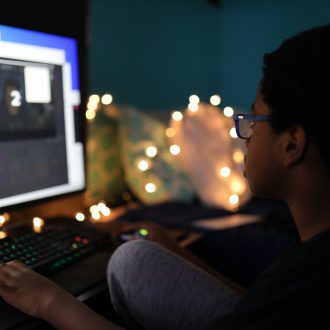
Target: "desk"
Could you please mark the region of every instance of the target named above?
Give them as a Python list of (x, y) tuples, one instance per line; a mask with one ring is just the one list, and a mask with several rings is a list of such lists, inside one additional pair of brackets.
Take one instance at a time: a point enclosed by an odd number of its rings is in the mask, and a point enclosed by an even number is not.
[[(107, 292), (107, 285), (105, 276), (107, 263), (113, 251), (117, 247), (117, 243), (114, 243), (102, 250), (95, 252), (91, 255), (48, 277), (61, 287), (75, 296), (82, 302), (86, 302), (97, 295), (103, 292)], [(49, 327), (43, 321), (29, 317), (23, 313), (8, 305), (2, 301), (0, 304), (0, 329), (44, 329)], [(101, 231), (115, 232), (116, 221), (112, 221), (108, 223), (101, 223), (94, 226)], [(54, 224), (58, 222), (59, 224), (68, 223), (72, 223), (71, 218), (52, 220), (50, 219), (46, 220), (46, 227), (49, 223)], [(189, 244), (196, 235), (195, 233), (193, 237), (185, 236), (181, 243), (183, 245)], [(183, 234), (179, 231), (174, 229), (173, 235), (177, 237)]]
[[(98, 251), (76, 263), (60, 271), (49, 277), (49, 278), (83, 302), (103, 291), (107, 291), (107, 286), (105, 274), (108, 261), (112, 253), (114, 248), (107, 251)], [(43, 323), (41, 320), (30, 317), (2, 301), (0, 301), (0, 329), (22, 329), (26, 330), (31, 329), (35, 329)]]

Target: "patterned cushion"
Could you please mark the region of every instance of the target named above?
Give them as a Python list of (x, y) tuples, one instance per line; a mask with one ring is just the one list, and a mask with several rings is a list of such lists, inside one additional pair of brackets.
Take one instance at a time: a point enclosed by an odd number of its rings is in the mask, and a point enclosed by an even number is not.
[(233, 134), (234, 124), (233, 119), (227, 117), (217, 108), (208, 104), (200, 104), (197, 112), (192, 112), (186, 109), (183, 113), (183, 120), (179, 121), (171, 120), (171, 127), (175, 129), (176, 133), (171, 142), (180, 146), (182, 150), (177, 158), (189, 176), (196, 192), (201, 202), (209, 206), (220, 207), (231, 211), (235, 211), (250, 200), (252, 196), (248, 188), (246, 180), (243, 176), (245, 147), (244, 141), (240, 139), (230, 136)]
[[(164, 124), (152, 117), (135, 109), (127, 108), (121, 114), (119, 134), (120, 138), (122, 164), (124, 168), (126, 181), (134, 195), (145, 204), (153, 204), (171, 200), (184, 201), (189, 201), (194, 197), (194, 192), (189, 179), (181, 168), (175, 156), (170, 153), (165, 133), (166, 128)], [(157, 147), (158, 151), (156, 156), (152, 158), (148, 158), (145, 153), (146, 148), (153, 145)], [(142, 171), (136, 166), (140, 160), (147, 160), (151, 166), (146, 171)], [(146, 191), (145, 186), (149, 183), (153, 183), (156, 187), (156, 191), (151, 193)]]
[(114, 204), (121, 201), (123, 193), (127, 191), (127, 186), (124, 179), (123, 169), (121, 164), (119, 151), (118, 128), (117, 119), (109, 116), (103, 107), (97, 113), (95, 119), (88, 123), (87, 138), (87, 192), (86, 197), (88, 203), (93, 203), (104, 200)]

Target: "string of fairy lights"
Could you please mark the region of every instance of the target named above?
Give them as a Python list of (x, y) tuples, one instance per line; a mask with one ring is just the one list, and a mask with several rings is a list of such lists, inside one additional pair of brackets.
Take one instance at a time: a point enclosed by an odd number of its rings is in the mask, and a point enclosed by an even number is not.
[[(232, 169), (229, 164), (220, 167), (218, 171), (220, 177), (229, 179), (232, 176), (232, 180), (227, 180), (225, 184), (227, 184), (231, 192), (228, 197), (228, 209), (234, 210), (238, 208), (240, 204), (240, 197), (246, 190), (246, 185), (243, 179), (236, 175), (232, 175)], [(158, 147), (151, 141), (145, 146), (144, 154), (137, 156), (136, 161), (136, 166), (139, 171), (144, 172), (150, 171), (153, 166), (153, 160), (158, 154)], [(102, 105), (109, 105), (113, 102), (113, 98), (111, 94), (105, 94), (101, 96), (95, 94), (90, 96), (87, 106), (86, 116), (87, 120), (92, 121), (96, 117), (96, 112), (100, 109)], [(197, 114), (202, 108), (200, 105), (200, 98), (196, 95), (190, 95), (187, 107), (184, 111), (173, 111), (171, 114), (172, 121), (177, 122), (181, 122), (186, 114), (189, 115)], [(179, 156), (182, 150), (183, 146), (172, 142), (173, 139), (177, 134), (176, 128), (170, 124), (165, 130), (165, 134), (168, 139), (168, 145), (169, 151), (172, 156)], [(239, 148), (234, 148), (232, 155), (232, 161), (237, 164), (242, 164), (244, 160), (244, 152)], [(148, 180), (148, 176), (145, 176), (146, 180), (144, 187), (145, 191), (151, 194), (156, 192), (159, 187), (158, 187), (156, 183)], [(221, 96), (216, 94), (210, 97), (209, 102), (212, 106), (217, 107), (221, 104)], [(234, 109), (229, 106), (225, 106), (222, 111), (223, 115), (228, 118), (232, 117), (234, 113)], [(234, 125), (233, 123), (228, 132), (229, 136), (233, 139), (238, 139)]]
[[(222, 113), (224, 120), (220, 117), (215, 117), (225, 122), (228, 129), (228, 134), (231, 138), (228, 143), (231, 151), (231, 155), (218, 156), (216, 169), (217, 171), (217, 176), (221, 178), (221, 182), (216, 182), (218, 186), (222, 185), (226, 186), (226, 190), (219, 191), (218, 198), (215, 202), (215, 206), (220, 204), (225, 208), (233, 211), (237, 210), (241, 203), (249, 198), (246, 184), (242, 174), (242, 167), (244, 160), (244, 154), (242, 144), (239, 140), (232, 120), (225, 120), (225, 118), (230, 119), (234, 114), (234, 108), (227, 106), (218, 114)], [(175, 141), (175, 136), (180, 133), (184, 129), (184, 125), (181, 124), (185, 116), (193, 116), (204, 111), (206, 116), (210, 113), (210, 107), (200, 103), (200, 98), (196, 95), (191, 95), (189, 98), (189, 102), (187, 108), (184, 112), (178, 111), (174, 111), (172, 114), (172, 121), (170, 127), (166, 129), (165, 135)], [(212, 95), (210, 98), (210, 104), (217, 109), (221, 102), (221, 97), (218, 95)], [(191, 163), (194, 156), (188, 156), (188, 163)], [(179, 151), (183, 146), (176, 145), (176, 149)], [(195, 148), (201, 151), (201, 145), (196, 145)], [(177, 140), (178, 141), (185, 142), (183, 138)], [(217, 191), (212, 191), (216, 194), (217, 194)], [(220, 143), (225, 143), (225, 141), (219, 142)], [(186, 169), (189, 169), (189, 164)]]
[[(87, 220), (95, 223), (108, 221), (112, 219), (111, 214), (111, 210), (105, 201), (99, 201), (98, 203), (90, 206), (87, 212), (76, 211), (72, 218), (80, 222)], [(113, 101), (113, 96), (109, 94), (100, 95), (94, 94), (89, 97), (85, 114), (87, 121), (92, 122), (95, 117), (98, 110), (105, 106), (110, 105)], [(231, 192), (228, 198), (229, 208), (234, 211), (240, 206), (240, 196), (245, 192), (247, 188), (244, 180), (236, 176), (233, 180), (228, 180), (226, 184), (228, 185)], [(136, 163), (137, 171), (146, 172), (152, 168), (153, 164), (153, 160), (158, 154), (158, 148), (152, 141), (145, 147), (144, 154), (136, 158)], [(197, 113), (201, 109), (200, 104), (200, 98), (196, 95), (190, 95), (187, 107), (184, 111), (173, 111), (171, 114), (171, 122), (181, 122), (185, 115), (192, 115)], [(177, 128), (173, 127), (174, 125), (169, 124), (164, 133), (168, 139), (168, 146), (170, 154), (175, 157), (180, 155), (183, 146), (170, 142), (177, 134)], [(244, 154), (241, 149), (237, 148), (233, 150), (232, 157), (233, 162), (237, 164), (242, 164), (244, 160)], [(229, 179), (232, 175), (232, 169), (228, 164), (219, 168), (218, 173), (220, 177)], [(1, 227), (10, 220), (10, 213), (5, 213), (0, 215), (0, 239), (6, 237), (6, 232), (1, 230)], [(44, 220), (39, 217), (35, 217), (31, 220), (35, 232), (40, 232), (44, 224)], [(152, 194), (156, 192), (159, 187), (153, 182), (147, 180), (144, 185), (145, 192)], [(210, 97), (209, 102), (213, 107), (219, 107), (221, 100), (221, 96), (216, 94)], [(225, 106), (222, 111), (223, 115), (229, 118), (233, 116), (234, 112), (233, 107)], [(233, 139), (238, 139), (234, 125), (228, 131), (229, 136)]]

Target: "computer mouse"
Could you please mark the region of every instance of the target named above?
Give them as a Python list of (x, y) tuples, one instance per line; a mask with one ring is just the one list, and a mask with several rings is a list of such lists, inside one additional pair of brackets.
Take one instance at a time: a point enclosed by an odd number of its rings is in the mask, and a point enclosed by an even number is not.
[(147, 239), (149, 235), (149, 233), (148, 229), (142, 228), (137, 229), (132, 231), (123, 232), (121, 233), (117, 236), (119, 240), (123, 242), (135, 239)]

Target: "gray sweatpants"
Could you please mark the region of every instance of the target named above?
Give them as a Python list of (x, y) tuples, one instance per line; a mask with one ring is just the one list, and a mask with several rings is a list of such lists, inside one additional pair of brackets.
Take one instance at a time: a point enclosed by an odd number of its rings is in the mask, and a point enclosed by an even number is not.
[(173, 330), (185, 329), (190, 330), (204, 329), (216, 319), (232, 310), (240, 297), (226, 286), (194, 265), (157, 244), (153, 242), (139, 239), (122, 244), (113, 254), (108, 264), (107, 277), (112, 303), (115, 309), (127, 324), (128, 329)]

